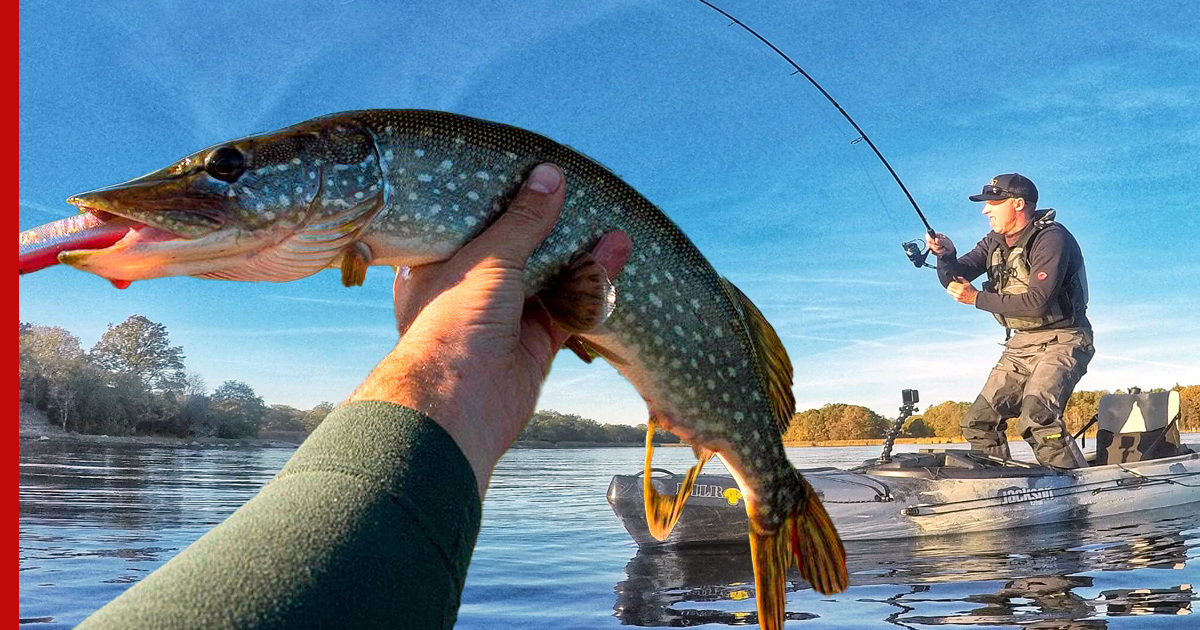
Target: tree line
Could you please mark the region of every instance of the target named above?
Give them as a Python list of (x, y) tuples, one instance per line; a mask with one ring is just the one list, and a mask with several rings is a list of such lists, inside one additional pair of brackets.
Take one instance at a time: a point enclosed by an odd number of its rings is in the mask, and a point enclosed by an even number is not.
[[(78, 338), (63, 328), (19, 322), (19, 383), (21, 400), (34, 405), (65, 431), (90, 434), (241, 438), (258, 436), (262, 432), (312, 432), (334, 407), (326, 401), (307, 411), (280, 404), (267, 405), (246, 382), (227, 380), (210, 393), (202, 377), (185, 369), (183, 348), (171, 345), (166, 327), (141, 315), (132, 315), (120, 324), (111, 325), (92, 349), (84, 351)], [(864, 406), (837, 403), (796, 413), (783, 440), (790, 442), (883, 438), (892, 422)], [(536, 412), (517, 440), (555, 442), (644, 443), (646, 425), (603, 424), (576, 415), (547, 410)], [(907, 437), (960, 437), (960, 422), (970, 403), (948, 401), (932, 406), (907, 421), (900, 435)], [(1064, 414), (1069, 429), (1073, 434), (1095, 415), (1098, 401), (1108, 391), (1083, 391), (1072, 394)], [(1176, 386), (1182, 401), (1181, 431), (1200, 431), (1200, 385)], [(656, 431), (656, 442), (679, 442), (676, 436), (660, 429)], [(1009, 422), (1009, 433), (1015, 438), (1016, 422)]]
[[(784, 443), (883, 438), (893, 422), (865, 407), (845, 404), (828, 404), (821, 408), (797, 413), (784, 437)], [(970, 406), (967, 402), (947, 401), (928, 407), (924, 412), (907, 420), (901, 431), (902, 437), (937, 437), (946, 438), (961, 437), (960, 423)], [(1074, 391), (1063, 414), (1068, 429), (1073, 435), (1086, 425), (1097, 412), (1099, 399), (1113, 391)], [(1200, 431), (1200, 385), (1183, 386), (1175, 385), (1172, 389), (1180, 392), (1181, 404), (1180, 431)], [(1008, 437), (1020, 440), (1017, 430), (1017, 423), (1015, 419), (1008, 421)], [(1149, 393), (1167, 391), (1163, 388), (1142, 390)], [(1094, 425), (1088, 432), (1095, 433)]]
[(63, 328), (19, 322), (19, 398), (40, 410), (65, 431), (89, 434), (240, 438), (257, 436), (262, 431), (312, 431), (334, 407), (325, 402), (307, 411), (284, 405), (269, 406), (243, 381), (227, 380), (210, 393), (202, 376), (185, 369), (183, 348), (171, 345), (166, 327), (141, 315), (132, 315), (120, 324), (111, 325), (92, 349), (84, 351), (78, 338)]

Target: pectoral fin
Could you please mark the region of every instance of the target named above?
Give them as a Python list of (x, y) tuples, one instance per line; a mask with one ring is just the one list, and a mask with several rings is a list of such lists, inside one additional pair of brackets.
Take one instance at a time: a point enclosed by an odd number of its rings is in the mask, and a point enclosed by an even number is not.
[(564, 347), (571, 350), (584, 362), (590, 364), (596, 358), (601, 356), (581, 338), (573, 335), (566, 340)]
[(603, 266), (588, 252), (576, 255), (553, 283), (538, 295), (547, 312), (558, 326), (570, 332), (579, 333), (590, 331), (605, 321), (613, 312), (616, 302), (616, 292)]
[(372, 258), (371, 250), (366, 244), (356, 241), (346, 246), (343, 251), (339, 266), (341, 270), (342, 284), (347, 287), (363, 285), (366, 273), (370, 265)]

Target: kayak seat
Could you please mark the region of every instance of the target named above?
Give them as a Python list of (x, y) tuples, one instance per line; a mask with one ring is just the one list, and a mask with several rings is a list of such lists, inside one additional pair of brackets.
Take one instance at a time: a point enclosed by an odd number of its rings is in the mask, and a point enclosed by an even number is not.
[(1103, 395), (1098, 403), (1097, 420), (1096, 453), (1093, 465), (1101, 465), (1141, 461), (1174, 456), (1190, 452), (1180, 441), (1178, 423), (1181, 411), (1180, 399), (1178, 390), (1152, 393), (1114, 394)]

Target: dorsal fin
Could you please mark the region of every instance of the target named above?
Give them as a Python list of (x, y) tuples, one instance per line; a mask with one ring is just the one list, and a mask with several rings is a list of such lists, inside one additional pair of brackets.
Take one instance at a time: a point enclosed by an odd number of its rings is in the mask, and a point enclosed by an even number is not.
[(760, 375), (766, 385), (766, 390), (780, 433), (785, 433), (795, 412), (795, 397), (792, 389), (793, 369), (787, 353), (774, 329), (754, 304), (738, 288), (725, 278), (720, 278), (731, 298), (738, 307), (751, 342), (757, 355)]

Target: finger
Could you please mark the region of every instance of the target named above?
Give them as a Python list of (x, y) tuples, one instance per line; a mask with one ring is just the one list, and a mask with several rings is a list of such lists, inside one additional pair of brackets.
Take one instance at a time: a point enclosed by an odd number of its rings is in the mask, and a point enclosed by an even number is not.
[(565, 199), (565, 179), (560, 169), (552, 164), (538, 164), (527, 177), (523, 185), (504, 212), (490, 227), (464, 247), (455, 258), (455, 262), (473, 266), (485, 258), (496, 258), (522, 267), (532, 253), (551, 231), (558, 217)]
[[(547, 372), (554, 356), (572, 334), (555, 324), (538, 298), (530, 298), (526, 303), (521, 334), (523, 345), (543, 368), (543, 373)], [(610, 278), (616, 277), (632, 252), (632, 241), (625, 232), (617, 230), (604, 234), (591, 252), (594, 258), (604, 267)]]
[(393, 285), (394, 309), (399, 333), (403, 336), (424, 307), (447, 287), (441, 286), (440, 262), (411, 268), (399, 267)]
[(617, 230), (603, 235), (592, 251), (593, 256), (606, 270), (610, 279), (615, 278), (619, 273), (631, 254), (633, 245), (630, 238), (625, 232)]

